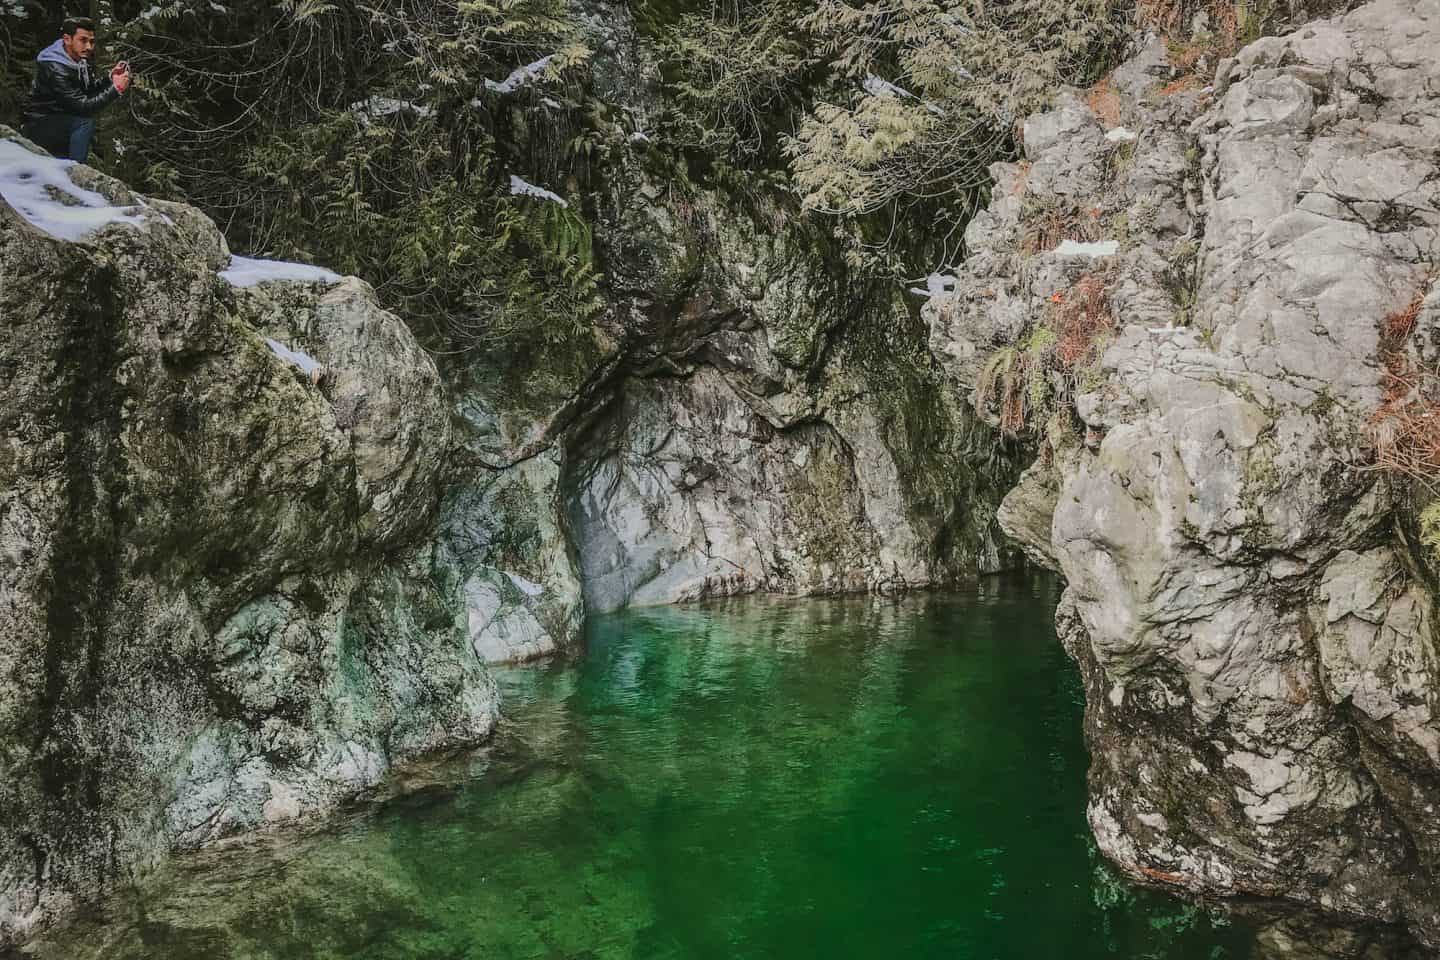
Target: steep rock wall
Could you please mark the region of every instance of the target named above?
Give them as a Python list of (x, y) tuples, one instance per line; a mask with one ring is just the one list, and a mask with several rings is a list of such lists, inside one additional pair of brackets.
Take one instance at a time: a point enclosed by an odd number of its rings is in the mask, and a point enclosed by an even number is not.
[[(1026, 165), (997, 167), (997, 202), (970, 227), (975, 254), (951, 295), (929, 306), (933, 343), (960, 389), (996, 404), (997, 350), (1026, 351), (1062, 388), (1058, 408), (1034, 433), (1042, 453), (1000, 509), (1003, 527), (1069, 582), (1057, 622), (1087, 681), (1087, 734), (1093, 757), (1089, 818), (1103, 852), (1137, 878), (1211, 894), (1286, 897), (1352, 916), (1403, 924), (1430, 945), (1440, 944), (1440, 853), (1433, 821), (1440, 767), (1434, 592), (1402, 532), (1408, 508), (1398, 484), (1372, 471), (1375, 416), (1387, 398), (1395, 351), (1421, 365), (1435, 315), (1424, 311), (1409, 343), (1388, 342), (1385, 321), (1433, 291), (1440, 241), (1440, 60), (1440, 5), (1430, 0), (1384, 0), (1252, 45), (1218, 66), (1212, 87), (1179, 83), (1158, 41), (1111, 78), (1121, 111), (1107, 123), (1075, 97), (1025, 124)], [(1106, 319), (1089, 332), (1103, 356), (1079, 371), (1044, 353), (1046, 333), (1079, 335), (1059, 317), (1086, 290), (1103, 290)], [(1045, 211), (1079, 211), (1088, 240), (1115, 242), (1114, 249), (1034, 244)]]
[[(484, 740), (497, 715), (494, 688), (464, 634), (463, 613), (435, 583), (433, 550), (424, 541), (438, 502), (451, 430), (434, 363), (359, 281), (235, 286), (220, 277), (231, 257), (212, 222), (187, 207), (141, 198), (85, 167), (63, 169), (0, 128), (6, 179), (24, 213), (0, 203), (0, 631), (0, 941), (17, 938), (168, 853), (274, 822), (314, 814), (378, 782), (392, 764), (438, 748)], [(323, 376), (312, 378), (266, 343), (266, 337), (323, 363)], [(25, 195), (25, 186), (45, 181), (47, 192)]]
[[(628, 332), (643, 354), (620, 365), (608, 391), (569, 438), (567, 504), (590, 611), (754, 592), (801, 594), (896, 590), (952, 582), (999, 568), (1011, 559), (996, 530), (992, 513), (1006, 478), (984, 473), (987, 451), (969, 411), (942, 390), (936, 366), (901, 306), (879, 326), (868, 316), (848, 325), (842, 313), (826, 314), (823, 307), (844, 305), (844, 297), (815, 287), (825, 267), (776, 242), (743, 234), (726, 236), (723, 205), (704, 211), (720, 238), (712, 262), (686, 290), (681, 306), (666, 308), (658, 290), (640, 290), (641, 316), (660, 317)], [(684, 250), (656, 238), (656, 248)]]
[[(571, 642), (579, 612), (755, 592), (806, 594), (899, 589), (951, 583), (1008, 566), (1016, 559), (994, 522), (994, 509), (1013, 472), (966, 407), (946, 390), (912, 305), (893, 280), (878, 284), (847, 268), (822, 231), (808, 233), (760, 189), (742, 199), (655, 161), (663, 147), (634, 138), (608, 158), (603, 185), (585, 200), (593, 206), (597, 260), (605, 278), (605, 307), (592, 323), (563, 339), (479, 358), (453, 377), (477, 476), (506, 489), (509, 465), (545, 462), (544, 477), (532, 469), (524, 526), (537, 532), (524, 550), (504, 549), (506, 536), (491, 537), (489, 568), (516, 572), (545, 591), (525, 603), (522, 649), (553, 649)], [(597, 1), (583, 6), (595, 90), (640, 125), (659, 108), (657, 62), (627, 5)], [(537, 549), (550, 559), (539, 565), (528, 559)]]

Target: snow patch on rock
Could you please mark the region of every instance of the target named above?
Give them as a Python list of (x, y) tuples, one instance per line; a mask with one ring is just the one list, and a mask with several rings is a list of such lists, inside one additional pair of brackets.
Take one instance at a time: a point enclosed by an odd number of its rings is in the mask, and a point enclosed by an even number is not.
[(0, 196), (32, 225), (58, 239), (77, 241), (110, 224), (121, 223), (143, 228), (142, 204), (130, 206), (116, 206), (100, 194), (80, 187), (73, 183), (68, 172), (77, 163), (33, 152), (14, 140), (0, 141)]
[(1112, 240), (1096, 242), (1080, 242), (1066, 239), (1053, 252), (1061, 256), (1080, 256), (1094, 258), (1113, 256), (1119, 252), (1119, 241)]
[(229, 267), (218, 275), (234, 287), (252, 287), (265, 282), (293, 282), (333, 284), (342, 280), (339, 275), (325, 268), (300, 263), (232, 256)]
[(270, 338), (265, 338), (265, 342), (277, 357), (296, 366), (306, 375), (310, 375), (320, 368), (321, 364), (303, 351), (289, 349), (282, 344)]

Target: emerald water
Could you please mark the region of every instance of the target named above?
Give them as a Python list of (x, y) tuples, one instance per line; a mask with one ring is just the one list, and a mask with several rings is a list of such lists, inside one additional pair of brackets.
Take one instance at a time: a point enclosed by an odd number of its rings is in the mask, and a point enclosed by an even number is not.
[(502, 672), (507, 717), (499, 741), (465, 778), (350, 817), (324, 831), (183, 860), (38, 951), (47, 956), (200, 960), (271, 958), (370, 960), (705, 958), (1238, 958), (1251, 956), (1252, 931), (1175, 900), (1129, 887), (1100, 865), (1086, 836), (1080, 682), (1053, 634), (1050, 580), (998, 580), (974, 594), (875, 601), (744, 602), (636, 611), (592, 622), (584, 658)]

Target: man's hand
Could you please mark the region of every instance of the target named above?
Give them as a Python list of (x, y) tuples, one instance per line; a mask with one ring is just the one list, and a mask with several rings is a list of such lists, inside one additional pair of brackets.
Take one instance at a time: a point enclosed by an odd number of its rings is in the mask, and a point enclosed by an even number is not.
[(121, 94), (125, 93), (130, 83), (131, 77), (129, 72), (128, 63), (121, 61), (115, 65), (111, 72), (110, 77), (112, 83)]

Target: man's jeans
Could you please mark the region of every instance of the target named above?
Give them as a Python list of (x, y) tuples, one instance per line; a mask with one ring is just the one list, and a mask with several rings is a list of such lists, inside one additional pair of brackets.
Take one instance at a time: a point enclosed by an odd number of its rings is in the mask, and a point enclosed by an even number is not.
[(96, 130), (96, 120), (92, 117), (83, 117), (63, 114), (40, 117), (30, 121), (22, 127), (22, 133), (55, 156), (63, 159), (67, 158), (82, 163), (88, 160), (91, 142)]

